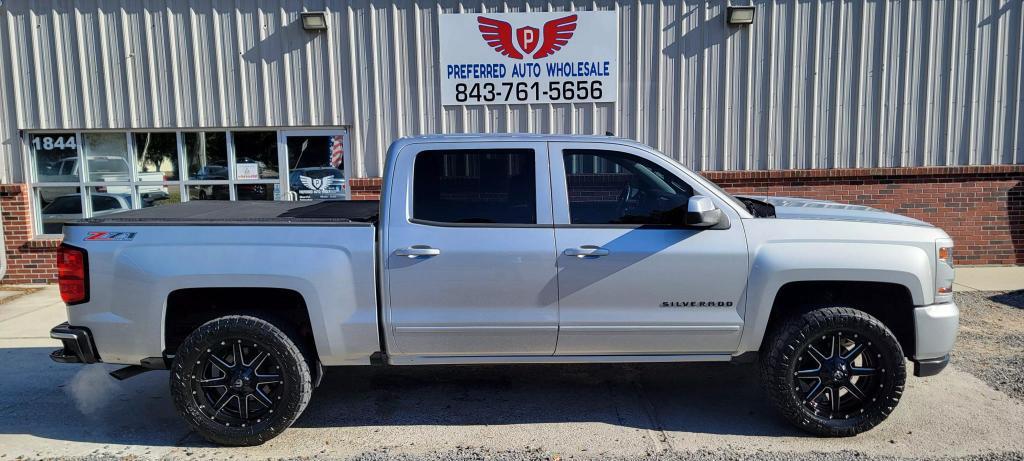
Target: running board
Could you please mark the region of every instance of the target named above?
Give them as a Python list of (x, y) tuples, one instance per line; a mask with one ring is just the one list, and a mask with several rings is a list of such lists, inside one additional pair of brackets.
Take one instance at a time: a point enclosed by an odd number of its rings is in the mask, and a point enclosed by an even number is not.
[(144, 367), (139, 365), (131, 365), (126, 367), (113, 371), (109, 373), (112, 377), (120, 381), (122, 381), (130, 378), (136, 376), (145, 372), (152, 371), (153, 369)]
[(405, 356), (387, 355), (388, 362), (393, 365), (436, 365), (483, 364), (562, 364), (585, 363), (648, 363), (671, 362), (730, 362), (734, 357), (730, 354), (682, 354), (678, 355), (621, 355), (587, 356), (573, 355), (551, 356)]

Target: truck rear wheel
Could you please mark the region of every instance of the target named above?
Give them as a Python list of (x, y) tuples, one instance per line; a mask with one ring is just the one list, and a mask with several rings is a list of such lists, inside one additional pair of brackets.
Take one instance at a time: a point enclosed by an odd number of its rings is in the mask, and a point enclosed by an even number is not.
[(307, 361), (294, 341), (278, 327), (262, 319), (246, 316), (226, 316), (205, 323), (189, 335), (177, 351), (170, 375), (171, 390), (177, 410), (192, 428), (209, 441), (223, 445), (238, 446), (258, 445), (276, 436), (293, 423), (306, 407), (312, 392), (311, 374)]
[(896, 407), (903, 392), (906, 374), (904, 357), (900, 344), (890, 330), (877, 319), (861, 311), (849, 308), (833, 307), (814, 310), (785, 322), (774, 332), (761, 358), (762, 381), (773, 405), (794, 425), (813, 434), (832, 437), (856, 435), (872, 428), (886, 419)]

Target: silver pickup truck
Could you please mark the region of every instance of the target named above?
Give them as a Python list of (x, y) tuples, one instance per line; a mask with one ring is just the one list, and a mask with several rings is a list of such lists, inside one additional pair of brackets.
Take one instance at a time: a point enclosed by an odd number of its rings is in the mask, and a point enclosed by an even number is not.
[(60, 289), (70, 321), (51, 330), (64, 346), (50, 355), (58, 362), (126, 364), (113, 375), (122, 379), (150, 369), (169, 369), (173, 401), (188, 424), (209, 440), (226, 445), (257, 445), (281, 433), (299, 417), (327, 367), (371, 365), (662, 362), (729, 361), (759, 357), (765, 393), (794, 425), (818, 435), (851, 436), (883, 422), (903, 395), (908, 358), (917, 377), (936, 374), (945, 367), (958, 329), (959, 311), (952, 298), (953, 243), (945, 232), (924, 222), (866, 207), (792, 198), (735, 197), (651, 148), (623, 139), (596, 136), (462, 135), (403, 138), (389, 147), (381, 202), (194, 202), (119, 213), (66, 225), (58, 260)]

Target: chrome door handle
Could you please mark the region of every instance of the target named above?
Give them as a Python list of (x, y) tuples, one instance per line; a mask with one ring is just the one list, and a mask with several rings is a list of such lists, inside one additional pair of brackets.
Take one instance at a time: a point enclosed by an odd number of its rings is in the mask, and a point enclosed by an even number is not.
[(429, 257), (437, 256), (441, 254), (441, 250), (425, 245), (414, 245), (410, 247), (398, 249), (394, 251), (394, 255), (399, 256), (405, 256), (410, 258)]
[(610, 251), (595, 245), (584, 245), (578, 248), (569, 248), (564, 251), (564, 254), (568, 256), (575, 256), (579, 258), (590, 258), (606, 256), (610, 253)]

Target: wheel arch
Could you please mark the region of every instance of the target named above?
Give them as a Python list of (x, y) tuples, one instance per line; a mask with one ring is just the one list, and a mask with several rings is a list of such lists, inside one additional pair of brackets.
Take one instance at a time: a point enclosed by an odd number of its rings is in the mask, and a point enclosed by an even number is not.
[(208, 321), (228, 315), (246, 315), (263, 319), (283, 329), (312, 360), (319, 360), (319, 352), (307, 302), (301, 293), (293, 289), (274, 287), (214, 287), (178, 288), (168, 293), (164, 312), (163, 333), (164, 355), (172, 355), (190, 333)]
[[(928, 254), (920, 248), (904, 245), (861, 243), (856, 245), (780, 244), (763, 246), (752, 260), (752, 270), (748, 282), (744, 332), (738, 349), (739, 353), (759, 350), (769, 329), (769, 324), (781, 317), (807, 309), (811, 306), (844, 305), (864, 311), (879, 318), (896, 333), (906, 354), (914, 350), (913, 323), (913, 307), (930, 304), (933, 300), (934, 270)], [(909, 334), (904, 330), (909, 321)]]
[(864, 312), (876, 318), (892, 331), (907, 357), (913, 357), (916, 343), (912, 297), (908, 287), (897, 283), (872, 281), (798, 281), (788, 283), (780, 288), (774, 300), (759, 349), (763, 347), (770, 339), (771, 332), (775, 331), (785, 320), (817, 308), (828, 307), (847, 307)]

